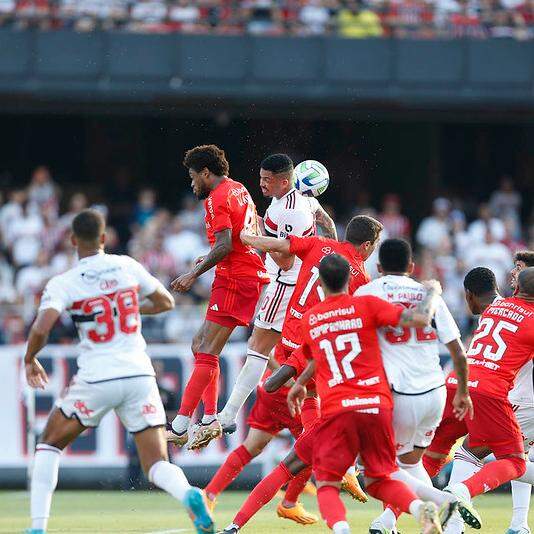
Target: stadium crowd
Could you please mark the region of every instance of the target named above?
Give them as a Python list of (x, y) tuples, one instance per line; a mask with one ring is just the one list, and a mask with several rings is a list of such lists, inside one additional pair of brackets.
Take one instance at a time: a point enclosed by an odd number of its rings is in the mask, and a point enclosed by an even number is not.
[[(462, 280), (467, 271), (476, 266), (487, 266), (495, 272), (503, 294), (509, 293), (508, 274), (513, 262), (513, 252), (527, 248), (534, 249), (534, 212), (525, 226), (521, 220), (521, 197), (510, 177), (503, 177), (499, 189), (493, 192), (486, 202), (479, 204), (477, 213), (465, 213), (462, 202), (456, 199), (436, 198), (432, 204), (431, 213), (415, 227), (402, 212), (401, 198), (394, 194), (385, 195), (379, 210), (369, 206), (360, 206), (351, 215), (362, 213), (375, 216), (385, 225), (384, 237), (403, 237), (414, 240), (417, 252), (416, 277), (421, 279), (438, 278), (443, 286), (445, 300), (463, 331), (468, 327), (468, 316), (463, 295)], [(7, 191), (0, 197), (0, 343), (20, 343), (25, 339), (26, 329), (34, 316), (36, 304), (48, 279), (70, 267), (76, 260), (70, 241), (69, 226), (75, 214), (92, 203), (83, 192), (75, 192), (65, 199), (47, 167), (39, 166), (33, 171), (29, 184), (24, 188)], [(107, 214), (110, 223), (107, 248), (110, 252), (131, 254), (167, 286), (176, 275), (186, 271), (193, 260), (209, 248), (205, 238), (203, 205), (190, 196), (184, 197), (180, 208), (175, 214), (159, 206), (156, 192), (149, 187), (138, 190), (136, 201), (129, 203), (110, 196), (107, 204), (91, 204)], [(149, 341), (179, 341), (188, 339), (203, 318), (198, 306), (204, 306), (209, 295), (212, 278), (207, 272), (188, 294), (175, 294), (178, 305), (174, 311), (161, 318), (148, 318), (144, 322), (144, 333)], [(69, 319), (54, 331), (52, 342), (70, 342), (76, 334)], [(366, 261), (370, 275), (376, 276), (376, 256)], [(331, 213), (339, 224), (338, 233), (343, 236), (343, 220)]]
[(512, 38), (520, 40), (534, 38), (534, 0), (123, 0), (0, 0), (0, 26), (23, 29), (34, 28), (49, 30), (65, 28), (83, 32), (99, 30), (118, 30), (149, 33), (198, 33), (306, 36), (332, 34), (350, 38), (389, 37), (425, 39), (430, 38)]

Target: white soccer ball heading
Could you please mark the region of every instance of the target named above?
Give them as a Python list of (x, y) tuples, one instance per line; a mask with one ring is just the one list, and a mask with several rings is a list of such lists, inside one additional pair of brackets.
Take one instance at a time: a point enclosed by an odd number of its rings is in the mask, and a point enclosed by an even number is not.
[(294, 170), (295, 187), (304, 195), (317, 197), (323, 193), (327, 188), (329, 184), (329, 173), (325, 166), (319, 162), (314, 160), (305, 160), (297, 165)]

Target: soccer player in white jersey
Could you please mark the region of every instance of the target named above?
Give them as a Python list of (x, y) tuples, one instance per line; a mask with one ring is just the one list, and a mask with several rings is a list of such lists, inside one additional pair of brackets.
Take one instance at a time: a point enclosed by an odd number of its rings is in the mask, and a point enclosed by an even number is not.
[[(422, 464), (421, 459), (426, 448), (431, 442), (435, 431), (441, 420), (446, 398), (445, 381), (439, 358), (439, 342), (444, 343), (449, 351), (459, 378), (459, 385), (455, 405), (472, 407), (467, 389), (467, 362), (459, 330), (443, 299), (439, 298), (432, 326), (425, 328), (388, 328), (379, 330), (379, 342), (385, 369), (393, 394), (394, 405), (393, 416), (398, 466), (430, 487), (432, 483)], [(425, 298), (426, 290), (422, 284), (409, 277), (414, 267), (411, 248), (408, 242), (402, 239), (387, 239), (380, 245), (378, 269), (382, 276), (359, 288), (354, 295), (374, 295), (390, 302), (413, 308)], [(394, 531), (396, 517), (392, 510), (388, 508), (371, 524), (369, 532), (376, 534)]]
[(127, 430), (133, 434), (142, 466), (150, 481), (183, 503), (194, 523), (197, 533), (214, 533), (214, 525), (200, 490), (190, 486), (182, 470), (169, 462), (164, 431), (166, 419), (150, 359), (146, 353), (146, 344), (141, 332), (141, 314), (157, 314), (174, 308), (174, 300), (168, 291), (138, 263), (128, 256), (109, 255), (104, 253), (105, 223), (103, 216), (95, 210), (83, 210), (72, 221), (72, 242), (77, 250), (79, 261), (77, 265), (49, 281), (43, 294), (37, 316), (31, 328), (24, 360), (27, 380), (31, 387), (44, 389), (49, 378), (36, 356), (46, 344), (51, 329), (62, 313), (67, 311), (78, 329), (79, 341), (78, 371), (62, 398), (57, 401), (36, 447), (31, 481), (31, 527), (28, 534), (42, 534), (46, 532), (52, 498), (57, 482), (61, 451), (87, 428), (96, 427), (105, 414), (113, 409)]
[[(302, 261), (294, 256), (287, 256), (277, 253), (271, 253), (266, 256), (266, 265), (270, 278), (270, 283), (266, 288), (254, 326), (253, 331), (248, 341), (246, 361), (237, 379), (227, 403), (219, 415), (219, 420), (225, 432), (229, 433), (234, 431), (237, 414), (250, 394), (259, 383), (266, 369), (270, 353), (280, 338), (287, 307), (295, 286)], [(318, 224), (326, 237), (337, 239), (335, 224), (315, 198), (304, 196), (295, 189), (293, 175), (293, 161), (285, 154), (274, 154), (265, 158), (260, 164), (260, 187), (264, 196), (273, 198), (263, 218), (264, 233), (269, 236), (285, 238), (289, 235), (304, 236), (314, 235)]]

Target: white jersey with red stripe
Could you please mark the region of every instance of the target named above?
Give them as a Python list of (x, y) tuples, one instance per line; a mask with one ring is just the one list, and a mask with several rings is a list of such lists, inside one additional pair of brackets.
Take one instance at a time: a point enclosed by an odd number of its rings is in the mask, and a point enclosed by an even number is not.
[(67, 311), (76, 325), (79, 337), (78, 377), (86, 382), (91, 383), (132, 376), (153, 376), (154, 372), (150, 359), (146, 353), (146, 343), (141, 332), (141, 319), (139, 311), (140, 300), (153, 293), (161, 286), (160, 282), (146, 271), (146, 269), (131, 257), (99, 253), (81, 259), (76, 266), (65, 272), (52, 278), (47, 284), (42, 297), (39, 310), (54, 309), (61, 313)]
[[(293, 187), (289, 192), (279, 199), (273, 198), (264, 216), (264, 224), (266, 235), (273, 237), (285, 238), (289, 235), (302, 236), (310, 236), (316, 234), (315, 217), (315, 212), (319, 209), (320, 205), (316, 198), (304, 196)], [(273, 259), (267, 254), (266, 265), (271, 281), (277, 281), (289, 285), (295, 285), (302, 262), (297, 256), (292, 267), (289, 271), (282, 271)]]

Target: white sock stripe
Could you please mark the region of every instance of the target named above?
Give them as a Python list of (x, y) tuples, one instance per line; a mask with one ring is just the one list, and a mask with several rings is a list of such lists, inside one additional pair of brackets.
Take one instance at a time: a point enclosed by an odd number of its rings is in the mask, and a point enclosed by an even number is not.
[(247, 357), (251, 356), (252, 357), (260, 358), (264, 360), (269, 360), (269, 356), (265, 356), (265, 355), (253, 350), (247, 349)]
[(473, 463), (481, 463), (481, 461), (473, 454), (462, 446), (460, 446), (456, 452), (460, 454), (466, 455), (467, 457), (471, 459)]
[(478, 467), (480, 467), (483, 465), (481, 461), (476, 461), (469, 457), (461, 455), (455, 455), (454, 457), (454, 461), (462, 461)]
[(454, 459), (457, 460), (461, 460), (465, 461), (474, 465), (481, 466), (483, 462), (471, 453), (466, 450), (462, 447), (461, 447), (455, 452)]
[(36, 452), (38, 451), (42, 451), (46, 450), (52, 452), (54, 452), (60, 454), (62, 453), (62, 450), (53, 446), (47, 444), (41, 443), (37, 445), (36, 446)]

